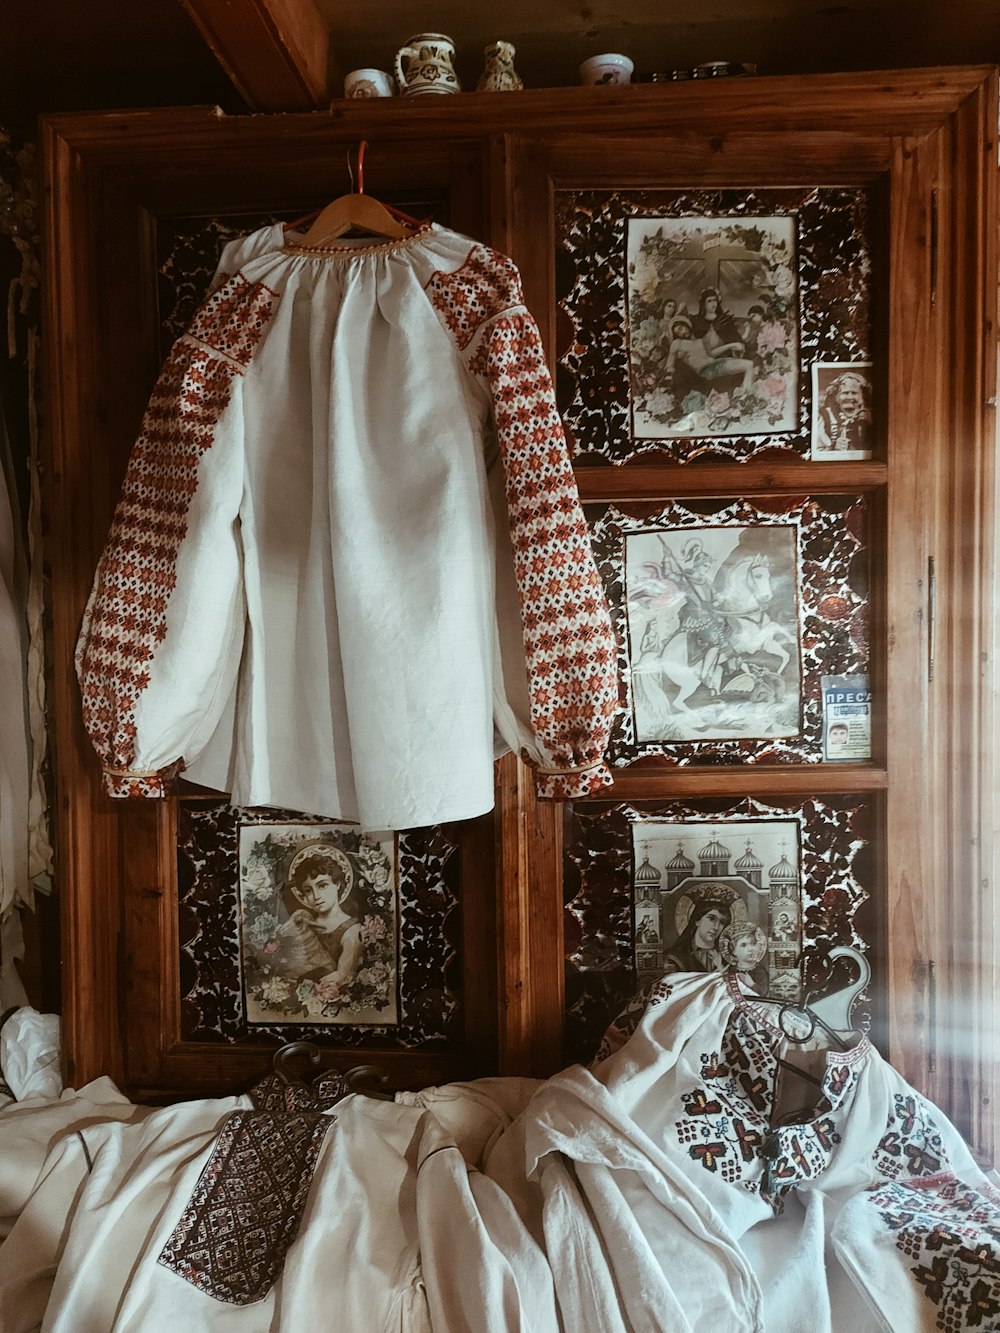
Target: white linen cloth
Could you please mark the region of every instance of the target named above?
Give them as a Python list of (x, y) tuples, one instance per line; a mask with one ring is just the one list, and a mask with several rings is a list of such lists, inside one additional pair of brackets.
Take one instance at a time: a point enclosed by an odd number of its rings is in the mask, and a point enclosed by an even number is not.
[(66, 1089), (55, 1099), (35, 1095), (19, 1102), (10, 1102), (0, 1110), (0, 1238), (7, 1235), (20, 1215), (35, 1186), (47, 1157), (61, 1138), (89, 1125), (113, 1120), (138, 1121), (150, 1113), (150, 1108), (137, 1106), (126, 1099), (109, 1079), (102, 1077), (79, 1089)]
[(879, 1329), (894, 1333), (934, 1333), (939, 1329), (971, 1328), (993, 1333), (1000, 1328), (1000, 1192), (977, 1171), (888, 1182), (855, 1195), (844, 1206), (832, 1235), (835, 1251), (865, 1297)]
[(57, 1015), (40, 1013), (26, 1004), (10, 1015), (0, 1029), (0, 1070), (15, 1099), (20, 1102), (32, 1097), (50, 1099), (58, 1097), (63, 1089), (60, 1065), (60, 1021)]
[[(779, 1006), (748, 1000), (734, 975), (690, 973), (666, 977), (654, 987), (642, 1018), (623, 1046), (586, 1073), (569, 1071), (547, 1082), (540, 1098), (594, 1097), (586, 1078), (600, 1084), (640, 1142), (645, 1133), (663, 1156), (663, 1174), (752, 1269), (764, 1328), (788, 1333), (891, 1328), (895, 1333), (922, 1328), (925, 1323), (892, 1323), (893, 1289), (901, 1285), (919, 1306), (901, 1248), (883, 1242), (875, 1266), (863, 1236), (873, 1234), (854, 1221), (881, 1189), (912, 1188), (927, 1205), (945, 1196), (955, 1175), (978, 1182), (985, 1197), (990, 1191), (961, 1137), (944, 1115), (903, 1080), (861, 1034), (854, 1034), (845, 1050), (791, 1042), (775, 1023)], [(567, 1126), (582, 1123), (568, 1101), (554, 1127), (565, 1136), (562, 1152), (596, 1151), (571, 1147)], [(778, 1068), (779, 1057), (817, 1077), (819, 1088)], [(647, 1208), (642, 1229), (655, 1246), (663, 1226)], [(781, 1115), (779, 1087), (790, 1079), (795, 1114)], [(617, 1136), (598, 1149), (611, 1163), (619, 1152)], [(990, 1259), (1000, 1265), (1000, 1231)], [(934, 1316), (927, 1306), (920, 1316), (932, 1328)], [(992, 1223), (1000, 1227), (1000, 1210), (993, 1208)], [(881, 1288), (872, 1271), (883, 1272)], [(860, 1280), (867, 1264), (869, 1282)]]
[[(267, 1189), (269, 1174), (282, 1166), (276, 1155), (245, 1150), (224, 1159), (218, 1149), (232, 1120), (256, 1115), (249, 1098), (198, 1101), (154, 1110), (133, 1107), (138, 1123), (113, 1123), (129, 1107), (109, 1104), (107, 1117), (69, 1113), (58, 1103), (37, 1110), (38, 1142), (60, 1124), (37, 1180), (0, 1254), (0, 1329), (12, 1333), (166, 1333), (179, 1327), (227, 1331), (323, 1328), (330, 1323), (362, 1333), (560, 1333), (546, 1256), (528, 1233), (502, 1189), (466, 1163), (449, 1132), (428, 1109), (349, 1095), (322, 1119), (331, 1121), (314, 1165), (302, 1179), (308, 1191), (300, 1214), (290, 1214), (289, 1247), (272, 1283), (261, 1282), (255, 1299), (241, 1300), (228, 1280), (245, 1275), (258, 1282), (254, 1266), (269, 1261), (251, 1242), (256, 1223), (279, 1205)], [(470, 1145), (479, 1140), (488, 1120), (509, 1121), (509, 1108), (523, 1093), (525, 1081), (512, 1079), (491, 1112), (489, 1091), (443, 1092), (451, 1126)], [(226, 1174), (245, 1191), (237, 1210), (244, 1248), (238, 1257), (222, 1195), (198, 1194)], [(185, 1225), (195, 1240), (180, 1260), (172, 1242)]]
[[(121, 1123), (111, 1118), (117, 1109), (112, 1106), (106, 1119), (77, 1124), (58, 1137), (49, 1153), (31, 1195), (0, 1251), (0, 1327), (7, 1333), (108, 1333), (113, 1329), (152, 1331), (199, 1327), (206, 1300), (196, 1288), (161, 1269), (170, 1280), (164, 1305), (148, 1316), (150, 1292), (160, 1286), (155, 1259), (183, 1201), (188, 1199), (223, 1122), (234, 1110), (250, 1106), (246, 1097), (172, 1105)], [(211, 1327), (267, 1329), (269, 1323), (237, 1322), (243, 1310), (222, 1304)]]
[(87, 610), (77, 653), (86, 725), (102, 760), (109, 794), (159, 796), (179, 763), (195, 782), (230, 792), (237, 804), (284, 807), (394, 829), (472, 817), (492, 808), (495, 748), (522, 751), (538, 768), (542, 796), (583, 796), (611, 782), (603, 757), (618, 695), (613, 634), (540, 341), (509, 259), (433, 223), (404, 241), (306, 251), (274, 225), (226, 247), (214, 290), (170, 354), (151, 400)]
[[(185, 1326), (211, 1331), (319, 1328), (331, 1321), (361, 1333), (837, 1333), (912, 1333), (945, 1321), (950, 1329), (996, 1329), (1000, 1302), (1000, 1193), (980, 1174), (947, 1120), (893, 1072), (862, 1037), (848, 1051), (812, 1051), (823, 1084), (787, 1123), (762, 1131), (775, 1109), (776, 1054), (802, 1058), (728, 977), (678, 973), (660, 983), (637, 1029), (618, 1053), (592, 1071), (575, 1066), (548, 1080), (488, 1079), (401, 1095), (394, 1104), (351, 1095), (322, 1113), (296, 1097), (191, 1102), (131, 1117), (129, 1105), (41, 1107), (32, 1153), (49, 1155), (0, 1255), (0, 1326), (7, 1333), (156, 1333)], [(27, 1187), (4, 1154), (10, 1109), (0, 1112), (0, 1206), (24, 1198)]]

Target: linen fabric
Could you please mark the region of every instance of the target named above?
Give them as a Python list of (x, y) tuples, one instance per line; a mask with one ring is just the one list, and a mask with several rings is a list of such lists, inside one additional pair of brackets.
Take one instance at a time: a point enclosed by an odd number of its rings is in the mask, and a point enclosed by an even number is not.
[(845, 1204), (832, 1235), (835, 1251), (865, 1297), (879, 1328), (894, 1333), (932, 1333), (937, 1329), (974, 1328), (986, 1331), (1000, 1329), (1000, 1192), (977, 1171), (887, 1182), (855, 1196)]
[(109, 1079), (102, 1077), (79, 1089), (67, 1089), (56, 1099), (36, 1095), (16, 1102), (12, 1101), (0, 1108), (0, 1239), (8, 1234), (21, 1214), (34, 1189), (48, 1157), (62, 1139), (89, 1125), (100, 1124), (110, 1120), (139, 1121), (150, 1113), (149, 1108), (137, 1106), (126, 1099)]
[(0, 1071), (15, 1100), (20, 1102), (33, 1097), (49, 1099), (58, 1097), (63, 1089), (60, 1065), (60, 1018), (54, 1014), (42, 1014), (29, 1005), (24, 1005), (11, 1014), (0, 1028)]
[[(323, 1110), (326, 1093), (269, 1080), (253, 1096), (142, 1110), (99, 1088), (34, 1108), (0, 1110), (0, 1184), (18, 1215), (0, 1254), (0, 1326), (8, 1333), (152, 1333), (180, 1325), (220, 1331), (323, 1327), (331, 1320), (362, 1333), (703, 1333), (874, 1333), (997, 1328), (1000, 1315), (1000, 1193), (976, 1168), (955, 1129), (859, 1036), (844, 1050), (795, 1050), (775, 1024), (773, 1008), (747, 997), (732, 977), (677, 973), (659, 983), (643, 1016), (621, 1050), (591, 1070), (575, 1066), (548, 1080), (488, 1079), (403, 1094), (393, 1103), (352, 1095)], [(782, 1088), (777, 1060), (786, 1056), (819, 1073), (820, 1086)], [(24, 1140), (40, 1169), (33, 1190), (13, 1167), (13, 1147)]]
[[(197, 1101), (141, 1113), (136, 1123), (113, 1123), (124, 1109), (109, 1103), (107, 1118), (61, 1115), (65, 1132), (53, 1140), (37, 1179), (0, 1253), (0, 1325), (6, 1333), (153, 1333), (179, 1327), (257, 1332), (338, 1325), (365, 1333), (456, 1333), (459, 1329), (559, 1333), (547, 1256), (528, 1233), (503, 1189), (466, 1163), (449, 1131), (425, 1108), (351, 1095), (326, 1114), (260, 1111), (248, 1097)], [(282, 1149), (288, 1135), (245, 1141), (243, 1154), (230, 1152), (232, 1132), (255, 1117), (287, 1124), (304, 1116), (327, 1124), (316, 1155), (294, 1171), (294, 1207), (272, 1186), (286, 1165)], [(461, 1096), (447, 1095), (450, 1123), (469, 1144), (479, 1138), (489, 1113), (489, 1094), (470, 1089), (467, 1124), (462, 1125)], [(520, 1097), (522, 1082), (512, 1079), (503, 1100)], [(50, 1130), (54, 1109), (37, 1117)], [(510, 1121), (504, 1105), (497, 1103), (496, 1118)]]
[[(604, 1050), (618, 1048), (588, 1071), (571, 1070), (550, 1080), (528, 1110), (534, 1135), (547, 1136), (564, 1155), (596, 1157), (621, 1170), (623, 1135), (607, 1133), (608, 1112), (575, 1147), (571, 1127), (586, 1124), (577, 1104), (614, 1108), (650, 1160), (661, 1154), (661, 1173), (722, 1245), (729, 1245), (750, 1272), (757, 1299), (747, 1307), (768, 1331), (814, 1333), (845, 1328), (903, 1333), (935, 1327), (986, 1328), (1000, 1294), (1000, 1196), (978, 1169), (955, 1127), (893, 1069), (862, 1034), (849, 1034), (845, 1049), (791, 1040), (776, 1022), (780, 1006), (748, 998), (734, 974), (691, 974), (666, 976), (654, 986), (641, 1019), (628, 1012), (613, 1023)], [(642, 1233), (662, 1254), (676, 1253), (669, 1208), (657, 1218), (650, 1191), (641, 1201)], [(698, 1315), (706, 1327), (741, 1327), (733, 1309)], [(782, 1067), (780, 1060), (799, 1067), (806, 1080)], [(688, 1261), (697, 1273), (697, 1252)]]
[(104, 765), (106, 789), (112, 796), (159, 796), (180, 766), (197, 783), (230, 792), (237, 804), (284, 807), (391, 829), (471, 817), (492, 808), (494, 753), (514, 748), (536, 765), (540, 794), (567, 798), (592, 793), (612, 780), (602, 760), (618, 695), (613, 634), (538, 333), (511, 260), (432, 223), (398, 243), (305, 250), (275, 225), (226, 247), (212, 292), (172, 350), (150, 401), (86, 612), (77, 652), (85, 723)]

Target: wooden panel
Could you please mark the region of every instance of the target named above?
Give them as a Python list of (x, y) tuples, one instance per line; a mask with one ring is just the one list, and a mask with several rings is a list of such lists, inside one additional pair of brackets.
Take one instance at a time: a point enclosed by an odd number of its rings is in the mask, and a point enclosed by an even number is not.
[(511, 754), (498, 765), (498, 873), (500, 925), (500, 998), (502, 1015), (499, 1068), (502, 1073), (545, 1076), (559, 1067), (562, 1038), (562, 914), (558, 888), (561, 881), (561, 808), (557, 803), (537, 801), (529, 768)]
[[(995, 325), (981, 323), (996, 291), (994, 77), (986, 69), (720, 82), (712, 86), (577, 89), (372, 104), (338, 103), (329, 113), (231, 119), (206, 110), (51, 118), (44, 131), (47, 190), (47, 507), (51, 544), (59, 875), (63, 906), (67, 1075), (74, 1083), (107, 1071), (153, 1093), (229, 1086), (259, 1073), (267, 1053), (179, 1041), (169, 852), (173, 838), (170, 807), (128, 815), (101, 794), (70, 668), (73, 642), (132, 436), (156, 367), (152, 243), (157, 217), (308, 207), (346, 186), (345, 152), (368, 137), (371, 190), (446, 191), (457, 229), (484, 236), (513, 255), (550, 352), (554, 352), (552, 193), (557, 184), (881, 183), (888, 199), (889, 327), (875, 340), (888, 358), (888, 462), (684, 465), (649, 462), (580, 469), (581, 494), (594, 502), (725, 495), (867, 492), (880, 537), (874, 552), (872, 684), (879, 699), (873, 764), (666, 768), (642, 764), (618, 772), (611, 800), (871, 792), (885, 838), (876, 850), (885, 934), (890, 1053), (911, 1081), (941, 1099), (984, 1154), (989, 1151), (997, 1083), (993, 967), (997, 922), (981, 842), (993, 809), (991, 682), (994, 474), (988, 400), (995, 391)], [(398, 1053), (397, 1075), (411, 1085), (487, 1069), (544, 1074), (558, 1066), (562, 1006), (561, 807), (536, 801), (526, 768), (512, 757), (499, 764), (496, 839), (480, 825), (463, 851), (464, 878), (493, 863), (497, 898), (478, 898), (463, 924), (465, 946), (485, 973), (467, 1024), (467, 1055)], [(928, 683), (927, 578), (929, 556), (936, 561), (938, 620), (935, 679)]]
[(325, 23), (312, 0), (228, 0), (221, 4), (216, 0), (179, 0), (202, 33), (211, 50), (249, 106), (256, 111), (297, 111), (324, 106), (330, 99), (328, 60), (329, 34)]
[(940, 1101), (985, 1160), (996, 1158), (996, 897), (982, 849), (993, 831), (995, 796), (991, 738), (990, 662), (995, 516), (991, 398), (996, 388), (995, 325), (988, 315), (996, 288), (994, 86), (991, 78), (939, 133), (920, 140), (899, 140), (893, 171), (893, 352), (890, 382), (888, 788), (887, 805), (890, 1051), (907, 1078)]
[(833, 764), (813, 765), (756, 765), (740, 768), (707, 765), (696, 767), (674, 768), (658, 767), (648, 762), (616, 771), (614, 785), (602, 799), (624, 800), (751, 795), (758, 797), (773, 795), (807, 797), (810, 793), (825, 794), (883, 790), (887, 784), (886, 770), (868, 765)]
[[(982, 219), (991, 216), (995, 147), (983, 105), (996, 106), (991, 77), (967, 99), (959, 94), (933, 126), (919, 117), (897, 135), (874, 113), (865, 128), (879, 127), (880, 141), (861, 134), (853, 178), (883, 183), (890, 201), (889, 322), (876, 318), (876, 345), (888, 369), (889, 464), (748, 463), (735, 466), (679, 466), (647, 460), (618, 467), (581, 466), (577, 478), (586, 501), (650, 501), (660, 497), (859, 490), (870, 493), (881, 537), (873, 551), (873, 684), (877, 699), (872, 752), (887, 755), (887, 766), (683, 770), (644, 764), (616, 772), (614, 799), (656, 799), (674, 795), (779, 794), (865, 790), (886, 792), (875, 860), (887, 892), (878, 910), (884, 938), (872, 942), (886, 974), (887, 1047), (906, 1076), (945, 1104), (986, 1157), (993, 1154), (988, 1108), (996, 1094), (996, 1003), (986, 959), (995, 956), (995, 898), (977, 850), (989, 823), (984, 793), (993, 791), (989, 757), (982, 742), (988, 697), (982, 671), (990, 618), (992, 462), (983, 419), (995, 382), (994, 327), (978, 323), (997, 279), (993, 236)], [(530, 303), (538, 313), (551, 351), (555, 344), (554, 283), (542, 256), (548, 202), (555, 188), (712, 182), (791, 181), (810, 150), (790, 134), (768, 141), (769, 164), (748, 131), (732, 159), (711, 137), (711, 117), (700, 128), (711, 151), (691, 151), (700, 132), (666, 124), (641, 144), (556, 134), (514, 141), (513, 236)], [(937, 677), (928, 684), (927, 578), (930, 556), (936, 556), (939, 600)], [(835, 143), (826, 139), (814, 152), (818, 173), (835, 160)], [(861, 117), (875, 105), (859, 91), (855, 107)], [(852, 178), (849, 152), (837, 164)], [(987, 1027), (969, 1018), (973, 1006)]]
[[(301, 155), (295, 172), (271, 170), (261, 161), (220, 183), (220, 145), (174, 168), (136, 152), (131, 170), (113, 166), (47, 130), (48, 327), (59, 331), (47, 346), (47, 387), (53, 407), (46, 440), (48, 522), (57, 537), (50, 549), (55, 654), (59, 662), (52, 696), (57, 728), (58, 871), (63, 911), (66, 1076), (75, 1085), (107, 1072), (125, 1086), (155, 1097), (230, 1089), (264, 1073), (271, 1055), (267, 1043), (234, 1048), (180, 1040), (175, 805), (111, 802), (102, 793), (96, 759), (83, 730), (71, 659), (89, 586), (107, 532), (131, 445), (158, 367), (155, 231), (158, 215), (210, 213), (221, 201), (237, 214), (277, 206), (296, 208), (316, 196), (315, 162)], [(381, 154), (377, 166), (393, 176), (395, 188), (434, 205), (445, 199), (453, 225), (473, 235), (484, 230), (487, 188), (480, 145), (464, 140), (457, 145), (414, 145)], [(497, 1060), (497, 987), (478, 986), (465, 1014), (464, 1050), (381, 1052), (378, 1060), (401, 1084), (434, 1082), (493, 1071)], [(463, 952), (470, 990), (473, 977), (497, 975), (492, 833), (489, 820), (476, 826), (461, 850), (463, 883), (471, 886), (456, 944)], [(342, 164), (348, 141), (327, 148)], [(354, 1051), (338, 1060), (343, 1065), (359, 1062)]]
[[(102, 1072), (121, 1080), (124, 1064), (118, 1029), (117, 986), (120, 901), (116, 817), (100, 792), (99, 776), (81, 726), (79, 703), (72, 674), (73, 648), (95, 558), (95, 533), (104, 530), (100, 495), (107, 482), (106, 462), (95, 438), (96, 326), (86, 317), (95, 305), (94, 271), (79, 235), (92, 231), (87, 221), (85, 169), (68, 143), (47, 132), (41, 137), (45, 176), (45, 329), (44, 385), (48, 410), (43, 473), (50, 539), (52, 651), (58, 667), (50, 700), (54, 734), (55, 850), (63, 942), (63, 996), (62, 1035), (67, 1083), (78, 1085)], [(89, 473), (87, 486), (76, 486), (82, 459)]]
[(940, 147), (947, 178), (937, 198), (938, 259), (935, 280), (943, 346), (938, 446), (934, 456), (933, 523), (937, 610), (930, 701), (933, 723), (929, 753), (933, 773), (930, 809), (934, 840), (935, 933), (926, 952), (934, 962), (935, 993), (931, 1037), (936, 1092), (980, 1155), (995, 1162), (999, 1145), (995, 1097), (998, 1078), (996, 943), (996, 890), (988, 858), (996, 804), (994, 751), (990, 742), (992, 723), (992, 624), (995, 613), (995, 460), (996, 328), (991, 311), (997, 287), (997, 175), (995, 82), (990, 81), (959, 108)]
[(896, 146), (892, 193), (892, 268), (895, 278), (890, 288), (892, 359), (889, 369), (888, 604), (887, 750), (890, 780), (887, 801), (887, 845), (890, 850), (887, 890), (887, 919), (891, 923), (888, 957), (889, 1027), (890, 1053), (902, 1073), (919, 1087), (929, 1088), (928, 944), (934, 933), (934, 897), (924, 888), (932, 879), (930, 808), (926, 788), (911, 779), (925, 767), (924, 749), (929, 728), (927, 606), (928, 542), (927, 487), (932, 462), (938, 391), (933, 347), (940, 333), (930, 295), (930, 217), (932, 193), (938, 183), (937, 138), (925, 140), (900, 139)]

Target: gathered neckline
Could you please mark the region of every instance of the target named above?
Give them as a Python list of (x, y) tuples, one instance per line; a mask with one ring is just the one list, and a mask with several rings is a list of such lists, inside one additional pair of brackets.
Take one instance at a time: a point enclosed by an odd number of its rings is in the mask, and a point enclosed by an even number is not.
[(307, 246), (295, 241), (287, 241), (282, 247), (282, 252), (300, 257), (324, 260), (339, 259), (353, 259), (371, 256), (377, 256), (409, 249), (422, 242), (434, 231), (433, 222), (426, 222), (411, 235), (371, 245), (360, 243), (356, 244), (316, 246)]

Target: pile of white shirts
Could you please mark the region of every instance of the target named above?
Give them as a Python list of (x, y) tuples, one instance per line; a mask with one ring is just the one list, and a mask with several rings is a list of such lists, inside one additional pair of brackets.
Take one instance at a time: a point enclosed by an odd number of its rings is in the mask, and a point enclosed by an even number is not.
[[(88, 1089), (64, 1103), (0, 1109), (0, 1188), (16, 1178), (0, 1208), (17, 1217), (0, 1252), (0, 1325), (6, 1333), (152, 1333), (184, 1327), (230, 1331), (344, 1327), (358, 1333), (664, 1333), (901, 1333), (1000, 1328), (1000, 1195), (976, 1167), (955, 1129), (857, 1034), (844, 1049), (800, 1048), (783, 1036), (771, 1007), (746, 998), (734, 977), (678, 973), (658, 984), (646, 1012), (624, 1047), (591, 1070), (574, 1066), (546, 1081), (491, 1079), (399, 1094), (393, 1103), (353, 1094), (328, 1106), (321, 1092), (282, 1093), (273, 1080), (248, 1097), (196, 1102), (149, 1111), (115, 1098), (84, 1107)], [(30, 1115), (37, 1116), (34, 1188), (11, 1167)], [(780, 1060), (804, 1069), (818, 1084), (781, 1067)]]

